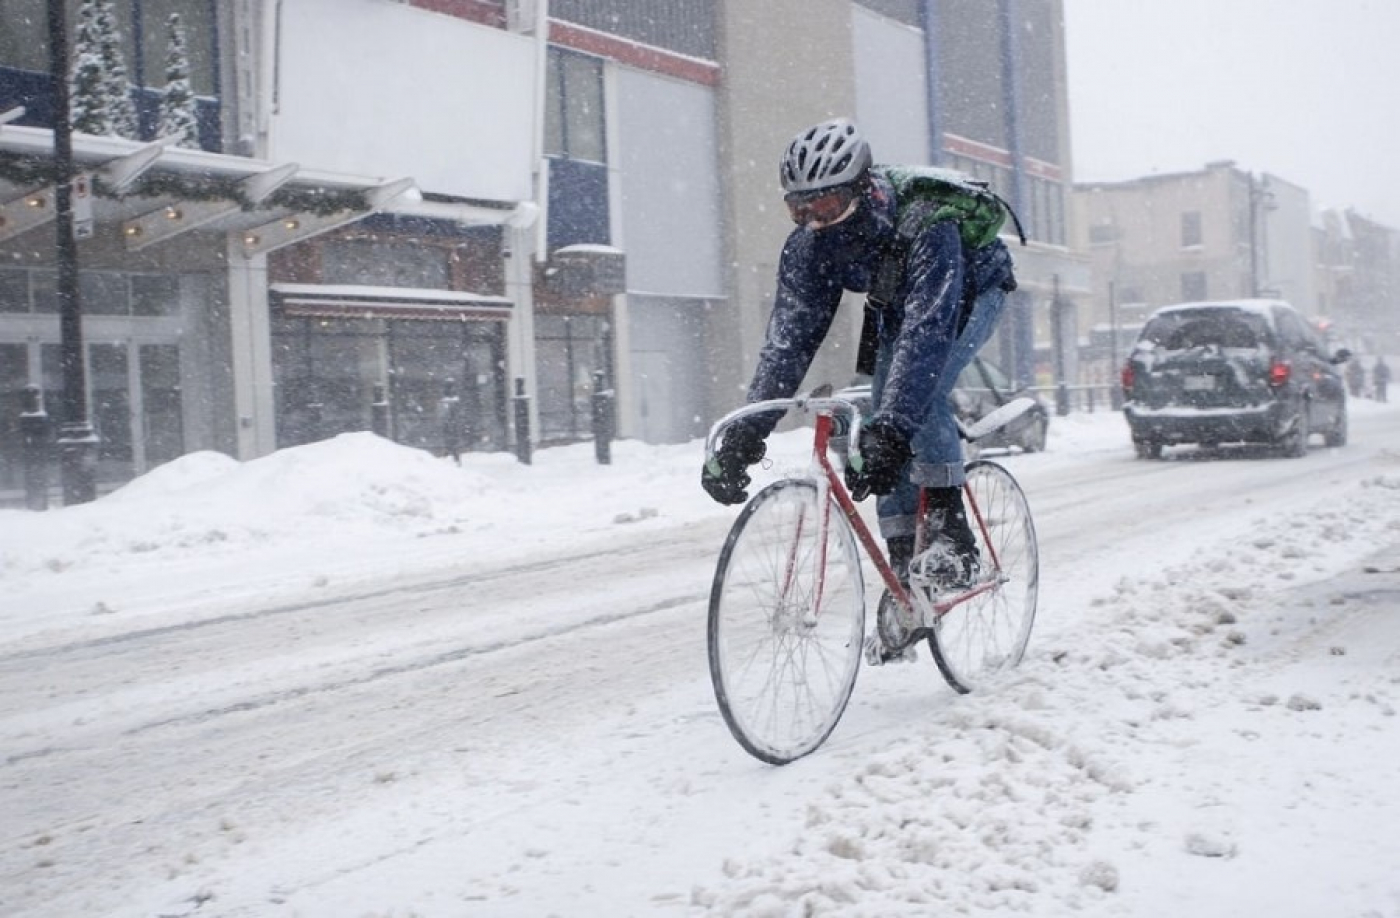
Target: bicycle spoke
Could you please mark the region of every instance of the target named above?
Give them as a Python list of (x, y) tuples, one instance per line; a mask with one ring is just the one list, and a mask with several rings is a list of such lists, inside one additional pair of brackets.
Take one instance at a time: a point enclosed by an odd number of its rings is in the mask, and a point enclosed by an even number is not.
[(1001, 671), (1017, 664), (1024, 654), (1035, 612), (1038, 587), (1038, 557), (1034, 530), (1025, 497), (1012, 476), (1001, 466), (982, 460), (968, 465), (968, 493), (986, 529), (977, 533), (984, 563), (992, 567), (989, 575), (998, 579), (994, 587), (962, 600), (941, 618), (929, 640), (943, 676), (959, 691), (968, 691)]
[(711, 599), (710, 635), (711, 672), (721, 710), (733, 734), (748, 751), (767, 762), (784, 763), (812, 751), (829, 735), (848, 700), (858, 666), (863, 625), (863, 592), (854, 537), (844, 519), (832, 517), (824, 546), (817, 489), (812, 482), (786, 481), (758, 493), (736, 522), (722, 554)]

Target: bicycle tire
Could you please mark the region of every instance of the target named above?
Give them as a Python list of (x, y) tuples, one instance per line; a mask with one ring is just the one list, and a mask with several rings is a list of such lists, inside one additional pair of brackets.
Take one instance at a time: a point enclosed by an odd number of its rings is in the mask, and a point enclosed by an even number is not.
[[(822, 507), (816, 481), (788, 479), (767, 486), (750, 500), (732, 526), (718, 560), (711, 593), (708, 620), (708, 651), (711, 677), (718, 705), (731, 734), (748, 753), (769, 764), (784, 765), (817, 749), (835, 728), (851, 695), (861, 660), (864, 628), (864, 590), (859, 551), (849, 523), (834, 504)], [(830, 515), (824, 565), (817, 515), (826, 508)], [(814, 610), (820, 583), (820, 608)]]
[(999, 673), (1018, 665), (1025, 654), (1036, 612), (1038, 592), (1038, 545), (1028, 503), (1020, 486), (1006, 468), (987, 460), (977, 460), (966, 465), (967, 485), (987, 527), (985, 534), (973, 519), (973, 506), (967, 507), (984, 567), (999, 561), (1000, 585), (966, 600), (944, 614), (929, 632), (929, 645), (939, 669), (948, 684), (960, 693), (969, 693)]

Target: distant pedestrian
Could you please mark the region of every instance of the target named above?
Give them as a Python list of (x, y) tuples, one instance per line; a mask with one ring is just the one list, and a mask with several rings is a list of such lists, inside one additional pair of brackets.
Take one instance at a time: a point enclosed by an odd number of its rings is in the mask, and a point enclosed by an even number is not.
[(1366, 376), (1365, 369), (1358, 358), (1354, 358), (1349, 361), (1345, 373), (1346, 383), (1350, 394), (1354, 399), (1362, 396)]
[(457, 393), (455, 379), (445, 380), (444, 395), (439, 401), (438, 414), (444, 453), (460, 466), (464, 435), (464, 413), (461, 400)]
[(1378, 356), (1372, 370), (1373, 387), (1375, 392), (1375, 399), (1379, 402), (1387, 402), (1387, 387), (1391, 377), (1391, 371), (1382, 356)]

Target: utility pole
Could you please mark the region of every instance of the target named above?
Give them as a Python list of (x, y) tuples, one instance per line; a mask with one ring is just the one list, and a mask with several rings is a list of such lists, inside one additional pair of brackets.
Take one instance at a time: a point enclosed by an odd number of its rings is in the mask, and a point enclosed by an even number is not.
[[(1019, 37), (1023, 20), (1019, 10), (1020, 0), (998, 0), (997, 8), (1002, 90), (1003, 120), (1011, 162), (1010, 191), (1013, 210), (1019, 214), (1030, 214), (1029, 186), (1023, 144), (1021, 68), (1022, 58)], [(1032, 385), (1035, 380), (1035, 332), (1034, 299), (1025, 288), (1007, 294), (1006, 314), (1014, 361), (1010, 369), (1015, 380), (1024, 385)]]
[(64, 0), (48, 0), (47, 12), (50, 50), (50, 72), (54, 97), (53, 116), (57, 277), (56, 281), (60, 318), (60, 342), (63, 383), (62, 413), (57, 436), (64, 505), (91, 502), (96, 496), (95, 472), (97, 437), (88, 417), (86, 398), (86, 378), (79, 292), (78, 259), (72, 202), (74, 170), (72, 148), (71, 103), (68, 78), (69, 48)]
[(1260, 295), (1260, 289), (1258, 255), (1258, 223), (1259, 193), (1256, 179), (1253, 173), (1248, 173), (1249, 206), (1250, 262), (1251, 274), (1251, 296), (1257, 299)]
[(1266, 220), (1267, 212), (1276, 208), (1273, 192), (1268, 188), (1267, 176), (1261, 184), (1253, 173), (1248, 173), (1250, 253), (1251, 269), (1251, 295), (1258, 299), (1264, 292), (1263, 276), (1268, 272), (1267, 224)]

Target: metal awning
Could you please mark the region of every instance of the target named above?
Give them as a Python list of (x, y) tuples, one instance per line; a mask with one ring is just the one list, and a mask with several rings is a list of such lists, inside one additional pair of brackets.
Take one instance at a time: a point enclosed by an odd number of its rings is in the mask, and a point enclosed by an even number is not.
[[(477, 202), (424, 200), (411, 178), (355, 176), (315, 171), (294, 163), (277, 163), (119, 138), (73, 134), (74, 169), (81, 174), (78, 197), (96, 224), (119, 224), (128, 249), (135, 251), (196, 229), (231, 233), (248, 256), (268, 252), (378, 212), (469, 224), (528, 226), (535, 220), (536, 206), (530, 201)], [(9, 124), (0, 113), (0, 243), (54, 220), (54, 199), (51, 176), (45, 182), (45, 171), (53, 156), (52, 130)]]

